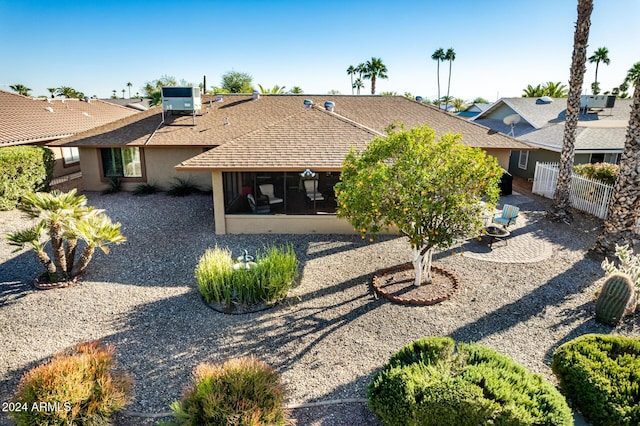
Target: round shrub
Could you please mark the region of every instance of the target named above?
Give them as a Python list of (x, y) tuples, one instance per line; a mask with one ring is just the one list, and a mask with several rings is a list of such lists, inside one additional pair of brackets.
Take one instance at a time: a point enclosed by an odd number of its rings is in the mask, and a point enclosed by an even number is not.
[(108, 425), (110, 415), (124, 406), (131, 399), (132, 381), (125, 373), (115, 371), (114, 347), (94, 341), (79, 344), (71, 350), (54, 356), (52, 360), (27, 372), (22, 378), (13, 401), (20, 410), (14, 410), (11, 414), (18, 425)]
[(489, 424), (506, 426), (513, 425), (542, 425), (557, 426), (574, 424), (571, 411), (562, 395), (548, 382), (538, 375), (531, 373), (509, 358), (481, 345), (458, 343), (448, 337), (427, 337), (409, 344), (396, 353), (373, 379), (368, 388), (369, 405), (383, 423), (390, 426), (420, 425), (425, 426), (471, 426)]
[(640, 424), (640, 338), (592, 334), (587, 334), (565, 343), (556, 350), (553, 357), (552, 369), (559, 380), (561, 388), (567, 398), (584, 416), (593, 425), (627, 426)]
[(245, 357), (226, 361), (222, 364), (211, 364), (205, 363), (198, 365), (194, 371), (192, 383), (185, 391), (181, 400), (174, 402), (171, 406), (178, 425), (213, 425), (274, 426), (290, 424), (288, 413), (284, 406), (285, 390), (278, 373), (265, 363), (253, 357)]
[(269, 247), (257, 253), (255, 264), (246, 270), (243, 264), (236, 264), (232, 258), (230, 250), (216, 247), (205, 252), (196, 267), (195, 274), (200, 292), (207, 303), (215, 302), (227, 306), (238, 304), (246, 306), (258, 304), (271, 304), (285, 298), (288, 291), (293, 286), (298, 275), (298, 261), (292, 246), (288, 245), (284, 247)]

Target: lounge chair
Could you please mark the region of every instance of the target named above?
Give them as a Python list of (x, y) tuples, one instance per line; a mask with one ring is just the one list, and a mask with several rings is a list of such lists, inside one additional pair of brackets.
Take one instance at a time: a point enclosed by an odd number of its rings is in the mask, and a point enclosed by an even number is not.
[(317, 186), (318, 182), (315, 180), (303, 180), (307, 198), (308, 197), (311, 201), (323, 201), (324, 199), (323, 195), (317, 190)]
[(274, 185), (272, 184), (261, 184), (260, 186), (259, 184), (260, 191), (263, 195), (267, 196), (270, 205), (276, 204), (283, 203), (283, 199), (275, 196), (274, 191)]
[(268, 204), (263, 204), (263, 202), (257, 203), (256, 200), (252, 194), (248, 194), (247, 196), (247, 200), (251, 209), (253, 213), (258, 214), (268, 214), (271, 212), (270, 209), (270, 205)]
[(507, 204), (505, 204), (502, 211), (501, 215), (493, 218), (492, 222), (501, 224), (506, 230), (511, 224), (515, 224), (519, 211), (519, 207)]

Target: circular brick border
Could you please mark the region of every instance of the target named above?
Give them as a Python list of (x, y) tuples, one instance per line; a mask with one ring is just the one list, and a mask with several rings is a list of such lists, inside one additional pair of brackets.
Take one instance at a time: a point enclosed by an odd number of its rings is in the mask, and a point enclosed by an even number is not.
[(408, 263), (379, 270), (373, 275), (372, 285), (376, 294), (377, 294), (393, 302), (406, 305), (424, 306), (436, 304), (449, 299), (456, 293), (460, 286), (459, 278), (451, 272), (443, 268), (432, 265), (431, 270), (444, 276), (450, 279), (453, 284), (451, 292), (446, 295), (430, 299), (409, 299), (395, 296), (384, 291), (378, 281), (381, 277), (395, 272), (413, 268), (413, 264)]

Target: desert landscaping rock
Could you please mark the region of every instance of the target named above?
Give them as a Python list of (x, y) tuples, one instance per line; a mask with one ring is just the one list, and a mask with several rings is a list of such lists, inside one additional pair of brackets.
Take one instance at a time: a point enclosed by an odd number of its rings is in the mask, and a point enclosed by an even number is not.
[[(544, 220), (545, 201), (534, 198), (520, 200), (522, 226), (530, 225), (535, 239), (548, 244), (542, 260), (529, 262), (512, 242), (498, 248), (501, 259), (510, 258), (511, 263), (438, 252), (433, 262), (460, 277), (460, 288), (452, 298), (431, 306), (402, 306), (376, 296), (370, 285), (375, 271), (411, 261), (411, 250), (406, 240), (395, 236), (381, 237), (374, 243), (363, 242), (358, 235), (214, 235), (211, 196), (200, 195), (176, 199), (160, 194), (139, 198), (126, 193), (107, 195), (88, 193), (89, 204), (103, 209), (115, 221), (119, 221), (128, 242), (113, 247), (109, 256), (98, 252), (81, 280), (66, 289), (35, 290), (31, 283), (42, 271), (34, 253), (26, 250), (14, 253), (3, 237), (0, 241), (0, 372), (0, 401), (9, 401), (23, 373), (58, 352), (83, 341), (99, 339), (116, 346), (118, 364), (135, 378), (135, 399), (115, 419), (117, 425), (154, 424), (158, 418), (134, 416), (130, 413), (166, 414), (172, 401), (179, 399), (194, 367), (201, 362), (215, 362), (243, 355), (255, 355), (279, 370), (288, 388), (290, 404), (366, 398), (366, 388), (373, 374), (401, 347), (423, 336), (448, 335), (459, 341), (475, 341), (495, 349), (555, 383), (549, 364), (557, 346), (587, 332), (638, 336), (638, 316), (627, 316), (616, 329), (597, 323), (594, 318), (595, 296), (604, 274), (599, 261), (586, 255), (601, 229), (602, 221), (577, 213), (575, 223), (569, 226)], [(251, 253), (269, 243), (292, 243), (302, 266), (301, 284), (292, 290), (285, 302), (265, 311), (233, 316), (213, 311), (202, 302), (194, 279), (194, 267), (205, 250), (216, 245), (232, 249), (234, 257), (246, 249)], [(300, 425), (376, 425), (375, 418), (363, 402), (293, 408), (293, 416)], [(19, 211), (0, 212), (0, 235), (24, 227), (28, 222)], [(5, 412), (0, 421), (11, 425)]]

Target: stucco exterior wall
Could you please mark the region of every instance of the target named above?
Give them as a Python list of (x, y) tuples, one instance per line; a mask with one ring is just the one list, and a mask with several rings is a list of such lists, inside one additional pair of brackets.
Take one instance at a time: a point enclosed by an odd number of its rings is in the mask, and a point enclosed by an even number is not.
[[(334, 215), (259, 215), (255, 214), (237, 215), (225, 215), (225, 229), (228, 234), (276, 233), (285, 234), (310, 234), (314, 233), (323, 234), (351, 234), (355, 233), (353, 228), (345, 219), (339, 218)], [(216, 225), (216, 233), (222, 235), (221, 228)]]
[[(204, 190), (211, 190), (211, 172), (177, 172), (174, 167), (181, 162), (203, 152), (202, 147), (145, 147), (141, 149), (144, 166), (145, 179), (134, 182), (122, 182), (122, 190), (131, 191), (142, 182), (153, 183), (158, 186), (160, 190), (168, 190), (172, 184), (176, 182), (175, 178), (190, 179), (191, 183), (197, 185)], [(80, 166), (83, 177), (84, 189), (88, 191), (101, 191), (107, 188), (108, 184), (103, 180), (99, 148), (83, 147), (80, 151)]]
[(559, 162), (560, 158), (560, 153), (541, 149), (540, 150), (530, 151), (529, 154), (527, 168), (525, 169), (521, 169), (518, 164), (520, 151), (513, 151), (511, 156), (510, 165), (510, 174), (527, 179), (534, 177), (535, 172), (536, 162)]
[(499, 149), (486, 149), (487, 154), (493, 156), (497, 158), (499, 163), (505, 170), (509, 170), (509, 166), (510, 150)]
[(71, 165), (65, 165), (62, 151), (62, 147), (46, 146), (53, 152), (55, 160), (55, 164), (53, 172), (53, 177), (55, 178), (78, 172), (80, 171), (80, 163), (74, 163)]

